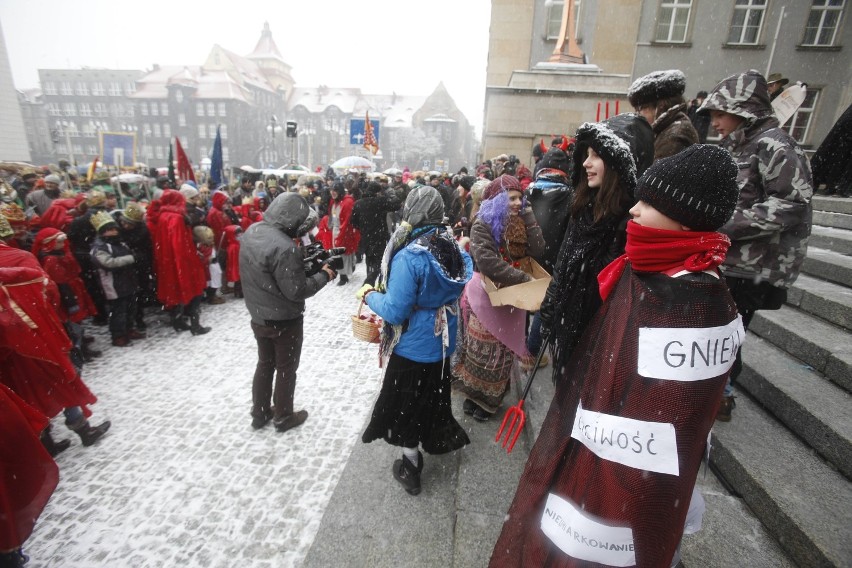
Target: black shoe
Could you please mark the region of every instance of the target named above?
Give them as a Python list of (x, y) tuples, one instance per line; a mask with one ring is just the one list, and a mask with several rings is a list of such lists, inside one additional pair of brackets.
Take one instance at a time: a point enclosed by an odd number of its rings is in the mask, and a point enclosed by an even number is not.
[(274, 423), (275, 429), (280, 433), (282, 433), (299, 426), (305, 422), (308, 416), (308, 412), (304, 410), (300, 410), (280, 420), (275, 420)]
[(203, 335), (210, 332), (213, 328), (200, 325), (200, 316), (191, 316), (191, 322), (190, 331), (193, 336), (198, 335)]
[(95, 337), (91, 336), (83, 336), (82, 341), (83, 344), (89, 344), (95, 341)]
[(394, 477), (403, 487), (408, 494), (417, 496), (421, 491), (420, 474), (422, 470), (423, 462), (422, 455), (419, 455), (419, 464), (415, 467), (405, 455), (401, 459), (395, 460), (393, 467), (393, 473)]
[(92, 427), (87, 420), (82, 426), (74, 430), (80, 437), (83, 445), (87, 447), (92, 445), (104, 435), (109, 429), (111, 425), (111, 421), (106, 421), (96, 427)]
[(478, 405), (472, 414), (472, 417), (479, 422), (485, 422), (489, 420), (492, 415), (480, 407)]
[(465, 399), (463, 403), (463, 410), (464, 414), (469, 415), (473, 415), (475, 411), (478, 407), (473, 401), (469, 399)]
[(80, 349), (82, 353), (83, 357), (86, 362), (91, 362), (95, 358), (102, 356), (102, 352), (89, 346), (87, 343), (83, 342)]
[(40, 440), (45, 448), (47, 450), (51, 457), (55, 457), (62, 452), (69, 448), (71, 444), (70, 440), (66, 439), (57, 441), (52, 438), (50, 425), (41, 433)]
[(256, 430), (264, 427), (273, 417), (273, 413), (272, 409), (262, 409), (258, 415), (253, 415), (252, 424), (252, 428)]
[(338, 286), (342, 286), (347, 285), (349, 281), (347, 276), (345, 275), (339, 275), (339, 280), (337, 284)]
[(179, 332), (189, 330), (192, 328), (184, 317), (178, 317), (173, 319), (172, 325), (175, 330)]
[(108, 317), (104, 316), (97, 316), (92, 319), (91, 323), (96, 326), (103, 326), (108, 325), (109, 322)]

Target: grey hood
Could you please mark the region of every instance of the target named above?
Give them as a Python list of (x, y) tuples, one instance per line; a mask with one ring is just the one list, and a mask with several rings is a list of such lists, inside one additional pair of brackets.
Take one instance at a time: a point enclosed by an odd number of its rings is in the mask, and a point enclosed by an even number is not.
[(297, 193), (284, 193), (273, 199), (266, 211), (264, 213), (264, 221), (272, 225), (289, 236), (293, 237), (297, 236), (298, 230), (309, 216), (310, 208), (304, 198)]

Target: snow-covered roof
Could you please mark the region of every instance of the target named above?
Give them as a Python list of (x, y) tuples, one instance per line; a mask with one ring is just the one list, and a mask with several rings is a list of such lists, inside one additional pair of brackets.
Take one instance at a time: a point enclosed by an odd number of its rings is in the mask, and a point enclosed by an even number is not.
[(268, 22), (265, 22), (261, 36), (252, 53), (246, 57), (250, 59), (261, 59), (274, 58), (283, 61), (283, 58), (272, 37), (271, 31)]
[(298, 106), (302, 106), (309, 112), (313, 114), (321, 113), (332, 106), (339, 108), (345, 114), (352, 114), (362, 95), (359, 88), (343, 88), (321, 86), (317, 87), (295, 87), (292, 91), (288, 103), (288, 109), (291, 110)]

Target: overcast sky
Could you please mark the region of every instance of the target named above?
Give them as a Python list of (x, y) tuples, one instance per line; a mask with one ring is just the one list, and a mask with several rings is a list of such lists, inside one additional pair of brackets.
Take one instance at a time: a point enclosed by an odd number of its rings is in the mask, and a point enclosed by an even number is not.
[(203, 64), (214, 43), (243, 56), (251, 52), (260, 36), (265, 21), (269, 23), (276, 44), (299, 86), (325, 85), (362, 88), (362, 92), (428, 95), (442, 80), (451, 95), (479, 133), (482, 121), (490, 9), (490, 0), (429, 0), (421, 3), (408, 0), (244, 0), (229, 1), (147, 0), (138, 3), (101, 0), (0, 0), (0, 17), (15, 84), (18, 89), (38, 87), (38, 68), (78, 68), (82, 66), (145, 70), (157, 65)]

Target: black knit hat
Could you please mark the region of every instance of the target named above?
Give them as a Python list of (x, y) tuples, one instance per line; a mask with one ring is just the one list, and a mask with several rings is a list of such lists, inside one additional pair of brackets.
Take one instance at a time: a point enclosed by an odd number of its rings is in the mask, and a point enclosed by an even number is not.
[(535, 171), (536, 175), (541, 169), (554, 169), (562, 171), (567, 177), (571, 172), (569, 156), (560, 147), (551, 147), (542, 158), (535, 166)]
[(738, 168), (727, 151), (715, 145), (695, 144), (675, 155), (657, 160), (645, 173), (639, 181), (636, 198), (650, 205), (668, 217), (695, 231), (715, 231), (726, 223), (732, 216), (739, 196), (739, 187), (737, 181)]
[(656, 71), (635, 80), (628, 90), (628, 98), (631, 105), (637, 109), (642, 105), (655, 103), (660, 100), (683, 95), (686, 85), (685, 75), (679, 70), (667, 70), (663, 71)]

